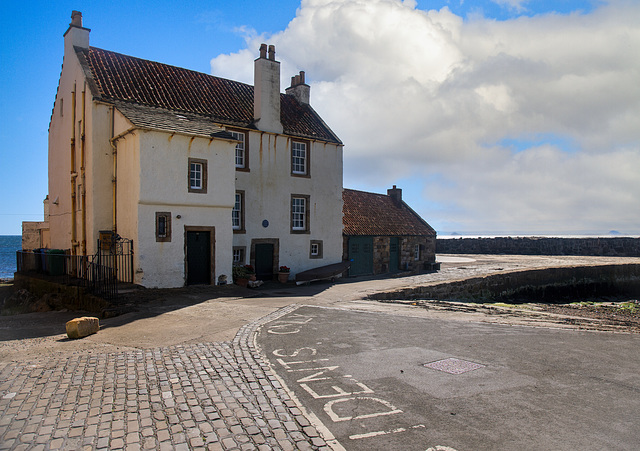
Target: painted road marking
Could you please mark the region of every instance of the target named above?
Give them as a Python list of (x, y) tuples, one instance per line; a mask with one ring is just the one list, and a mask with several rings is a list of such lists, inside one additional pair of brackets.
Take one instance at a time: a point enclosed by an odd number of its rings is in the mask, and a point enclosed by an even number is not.
[[(402, 413), (402, 410), (398, 409), (388, 402), (381, 399), (367, 396), (365, 397), (359, 397), (343, 398), (327, 402), (324, 407), (325, 411), (334, 422), (338, 422), (371, 418)], [(339, 417), (333, 410), (333, 406), (338, 403), (350, 402), (353, 401), (358, 404), (362, 401), (367, 401), (379, 403), (388, 408), (388, 411), (377, 412), (366, 414), (357, 415), (356, 417), (351, 416)]]
[[(318, 353), (317, 349), (309, 347), (300, 347), (288, 352), (283, 349), (277, 349), (271, 352), (276, 357), (275, 361), (288, 373), (311, 372), (295, 381), (300, 387), (315, 399), (339, 398), (327, 401), (324, 405), (323, 410), (334, 423), (356, 420), (363, 420), (385, 416), (402, 414), (403, 411), (384, 399), (372, 396), (353, 396), (357, 395), (373, 395), (374, 391), (364, 384), (356, 380), (350, 375), (341, 375), (336, 373), (340, 366), (325, 364), (331, 359), (325, 358), (315, 358), (304, 360), (305, 356), (315, 357)], [(267, 327), (267, 333), (278, 335), (298, 334), (303, 326), (311, 322), (315, 317), (298, 314), (291, 314), (285, 319), (276, 321)], [(424, 423), (412, 426), (400, 427), (383, 431), (374, 431), (348, 436), (352, 440), (356, 440), (406, 432), (411, 430), (426, 429)], [(341, 416), (333, 410), (337, 405), (344, 411), (352, 411), (348, 403), (353, 403), (360, 411), (365, 403), (369, 412), (354, 416)], [(455, 449), (445, 446), (438, 445), (429, 448), (425, 451), (456, 451)], [(343, 449), (339, 443), (334, 439), (330, 431), (326, 430), (327, 435), (330, 435), (335, 449)], [(338, 384), (355, 386), (356, 390), (347, 391)], [(331, 391), (327, 393), (319, 393), (319, 386)], [(286, 360), (286, 358), (297, 358), (302, 357), (302, 360)], [(311, 388), (311, 383), (316, 383), (318, 387)], [(322, 424), (318, 418), (317, 423)]]
[[(392, 434), (407, 431), (407, 428), (397, 428), (392, 430), (384, 431), (378, 431), (361, 434), (357, 434), (349, 436), (350, 439), (354, 440), (373, 437)], [(409, 429), (427, 428), (422, 424), (418, 424), (410, 427)]]

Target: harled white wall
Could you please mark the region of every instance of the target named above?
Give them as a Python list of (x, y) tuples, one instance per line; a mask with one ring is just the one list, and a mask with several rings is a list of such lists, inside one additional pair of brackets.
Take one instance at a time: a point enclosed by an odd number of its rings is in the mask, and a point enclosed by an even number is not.
[[(234, 199), (234, 143), (225, 140), (177, 135), (161, 132), (136, 130), (118, 141), (118, 230), (121, 236), (134, 239), (136, 251), (134, 264), (135, 282), (148, 287), (177, 287), (186, 284), (185, 264), (186, 240), (185, 227), (213, 227), (215, 231), (212, 241), (214, 248), (214, 260), (212, 264), (212, 283), (216, 282), (218, 275), (225, 274), (231, 279), (232, 234), (231, 227), (231, 215)], [(207, 193), (189, 193), (188, 188), (188, 158), (207, 159)], [(155, 233), (156, 212), (171, 212), (171, 242), (157, 242)]]
[[(251, 239), (279, 238), (279, 265), (290, 266), (293, 278), (296, 273), (312, 268), (340, 262), (342, 258), (342, 146), (310, 141), (310, 177), (291, 176), (291, 138), (287, 136), (256, 132), (249, 132), (249, 172), (236, 171), (236, 189), (245, 191), (245, 234), (234, 234), (234, 246), (246, 246), (246, 263), (250, 258)], [(291, 194), (309, 195), (309, 234), (290, 233), (290, 214)], [(323, 240), (323, 259), (310, 258), (309, 253), (311, 240)], [(264, 219), (270, 223), (266, 228), (262, 226)]]

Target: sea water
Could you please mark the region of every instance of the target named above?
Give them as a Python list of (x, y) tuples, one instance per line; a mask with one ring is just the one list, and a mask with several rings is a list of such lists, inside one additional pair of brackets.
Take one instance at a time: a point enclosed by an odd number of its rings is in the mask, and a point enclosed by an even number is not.
[(13, 279), (15, 273), (17, 269), (16, 258), (16, 251), (20, 250), (22, 246), (22, 237), (19, 235), (0, 235), (0, 279)]

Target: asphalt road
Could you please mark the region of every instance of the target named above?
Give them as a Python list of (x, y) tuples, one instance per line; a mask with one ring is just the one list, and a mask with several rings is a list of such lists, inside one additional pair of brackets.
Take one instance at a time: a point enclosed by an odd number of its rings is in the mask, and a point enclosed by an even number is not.
[(638, 450), (640, 444), (640, 335), (632, 335), (442, 320), (311, 306), (303, 306), (261, 328), (256, 340), (275, 370), (307, 410), (313, 414), (347, 450), (492, 450)]

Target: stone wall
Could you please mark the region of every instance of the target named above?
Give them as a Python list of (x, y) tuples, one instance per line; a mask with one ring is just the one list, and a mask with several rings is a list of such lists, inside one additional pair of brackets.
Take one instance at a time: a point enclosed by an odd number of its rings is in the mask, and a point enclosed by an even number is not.
[(373, 294), (368, 298), (378, 300), (445, 300), (495, 302), (502, 301), (529, 302), (578, 301), (600, 296), (628, 296), (632, 298), (640, 296), (640, 264), (622, 264), (591, 266), (548, 268), (504, 273), (439, 284), (413, 287), (391, 292)]
[[(406, 271), (417, 273), (427, 270), (432, 270), (432, 264), (436, 262), (435, 247), (436, 249), (436, 241), (434, 237), (416, 236), (404, 236), (399, 238), (399, 254), (398, 271)], [(377, 236), (372, 237), (373, 245), (373, 275), (390, 273), (390, 244), (391, 238), (388, 236)], [(343, 242), (343, 260), (349, 259), (349, 237), (345, 236)], [(420, 253), (417, 259), (415, 253), (416, 245), (420, 246)]]
[(497, 254), (520, 255), (564, 255), (587, 256), (608, 256), (631, 257), (640, 256), (640, 238), (630, 238), (626, 237), (614, 238), (576, 238), (510, 237), (499, 237), (495, 238), (469, 238), (437, 239), (436, 252), (443, 254)]
[[(414, 272), (421, 272), (426, 268), (425, 263), (432, 263), (436, 261), (435, 251), (436, 241), (433, 237), (413, 236), (402, 237), (401, 244), (401, 269), (405, 269)], [(419, 254), (417, 257), (415, 252), (416, 246), (419, 246)]]
[(23, 289), (28, 291), (38, 299), (47, 296), (51, 308), (55, 310), (59, 309), (80, 310), (97, 313), (112, 307), (110, 303), (99, 297), (90, 294), (82, 287), (62, 284), (54, 282), (32, 275), (28, 275), (16, 273), (14, 277), (14, 288), (17, 290)]

